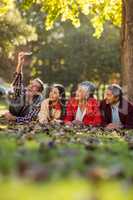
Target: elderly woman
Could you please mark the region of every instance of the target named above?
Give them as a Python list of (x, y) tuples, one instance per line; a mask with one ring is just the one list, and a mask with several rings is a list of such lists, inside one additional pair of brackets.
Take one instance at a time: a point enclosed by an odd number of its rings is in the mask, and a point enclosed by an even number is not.
[(93, 97), (95, 89), (95, 85), (92, 83), (88, 81), (83, 81), (85, 82), (80, 83), (77, 88), (75, 97), (70, 98), (70, 99), (67, 104), (66, 111), (65, 123), (69, 124), (73, 122), (79, 124), (88, 125), (97, 126), (101, 125), (102, 120), (98, 101)]
[(50, 89), (49, 93), (49, 97), (42, 102), (40, 111), (38, 115), (39, 122), (42, 124), (47, 124), (48, 122), (57, 121), (59, 122), (60, 121), (64, 119), (65, 111), (65, 90), (63, 86), (64, 85), (58, 84), (53, 84), (51, 88)]

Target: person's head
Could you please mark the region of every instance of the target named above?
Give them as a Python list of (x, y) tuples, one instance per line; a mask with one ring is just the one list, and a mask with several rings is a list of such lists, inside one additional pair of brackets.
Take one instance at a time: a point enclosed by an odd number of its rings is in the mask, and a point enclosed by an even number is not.
[(54, 102), (55, 100), (55, 102), (61, 100), (65, 100), (65, 89), (63, 85), (59, 84), (53, 84), (50, 89), (49, 96), (50, 100)]
[(51, 103), (54, 102), (59, 102), (61, 107), (61, 118), (63, 118), (65, 114), (65, 105), (66, 101), (65, 90), (64, 86), (60, 84), (53, 84), (50, 89), (49, 96), (50, 101)]
[(44, 88), (44, 85), (42, 81), (38, 78), (35, 78), (37, 79), (32, 79), (34, 80), (30, 81), (30, 83), (27, 87), (28, 94), (31, 94), (32, 96), (37, 95), (43, 92)]
[(119, 85), (115, 84), (110, 84), (112, 85), (109, 85), (106, 92), (105, 93), (105, 97), (106, 103), (111, 104), (111, 105), (115, 104), (120, 101), (121, 101), (122, 97), (123, 94), (122, 89)]
[(85, 100), (86, 100), (91, 97), (93, 97), (95, 91), (95, 87), (96, 88), (94, 84), (88, 81), (85, 81), (79, 84), (77, 89), (76, 92), (76, 99), (80, 101)]

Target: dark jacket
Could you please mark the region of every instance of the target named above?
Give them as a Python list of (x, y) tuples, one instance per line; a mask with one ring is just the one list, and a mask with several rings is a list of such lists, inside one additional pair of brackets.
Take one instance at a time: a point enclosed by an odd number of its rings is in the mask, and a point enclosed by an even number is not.
[[(123, 126), (123, 128), (132, 129), (133, 127), (133, 105), (125, 99), (123, 98), (120, 104), (118, 110), (119, 108), (119, 114), (120, 120)], [(110, 123), (112, 123), (112, 114), (111, 105), (106, 103), (106, 102), (105, 100), (101, 101), (100, 106), (100, 107), (103, 118), (103, 126), (105, 126)]]

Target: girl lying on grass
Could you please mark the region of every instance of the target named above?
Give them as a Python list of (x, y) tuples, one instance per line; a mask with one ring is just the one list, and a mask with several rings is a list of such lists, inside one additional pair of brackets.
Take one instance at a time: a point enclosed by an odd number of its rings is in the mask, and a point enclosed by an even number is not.
[(65, 111), (65, 89), (63, 85), (59, 84), (53, 84), (50, 89), (49, 96), (49, 97), (42, 102), (40, 111), (38, 115), (39, 122), (42, 124), (46, 124), (50, 122), (56, 121), (59, 122), (63, 120), (64, 119)]

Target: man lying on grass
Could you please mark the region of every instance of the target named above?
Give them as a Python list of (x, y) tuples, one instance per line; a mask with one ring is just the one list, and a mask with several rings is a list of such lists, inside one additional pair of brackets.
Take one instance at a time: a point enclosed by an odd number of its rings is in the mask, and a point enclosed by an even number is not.
[(12, 85), (12, 91), (9, 95), (8, 101), (9, 105), (9, 112), (7, 112), (5, 113), (5, 117), (8, 121), (12, 121), (20, 123), (27, 122), (31, 121), (31, 120), (36, 118), (40, 109), (40, 105), (42, 100), (42, 94), (44, 87), (43, 82), (38, 78), (35, 79), (31, 81), (29, 85), (25, 88), (23, 82), (23, 74), (22, 69), (25, 63), (26, 53), (24, 52), (20, 52), (18, 55), (18, 62), (15, 73), (14, 78)]
[(105, 93), (105, 98), (101, 103), (101, 111), (103, 115), (104, 121), (104, 126), (110, 129), (124, 128), (131, 129), (133, 128), (133, 104), (129, 102), (124, 98), (123, 99), (123, 94), (122, 90), (120, 86), (116, 84), (111, 84), (113, 85), (109, 85), (106, 92)]

